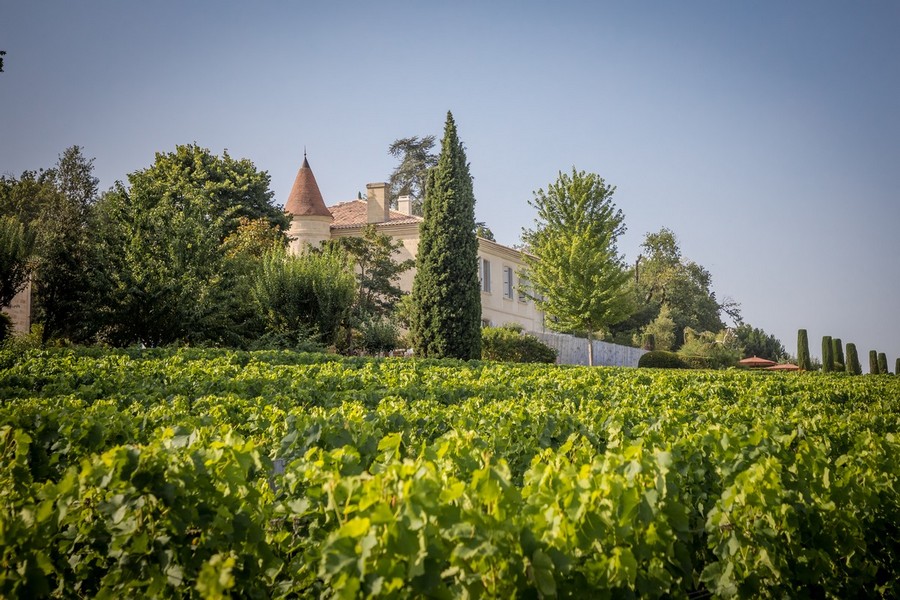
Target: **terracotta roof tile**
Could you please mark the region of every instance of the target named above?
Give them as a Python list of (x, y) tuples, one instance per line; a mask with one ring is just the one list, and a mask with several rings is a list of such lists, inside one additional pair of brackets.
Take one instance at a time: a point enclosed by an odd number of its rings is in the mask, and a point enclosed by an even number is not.
[(300, 216), (332, 216), (326, 207), (313, 173), (305, 156), (304, 161), (296, 177), (291, 191), (285, 206), (285, 211), (290, 214)]
[[(354, 201), (343, 202), (329, 207), (330, 214), (334, 217), (332, 228), (346, 228), (364, 226), (368, 221), (368, 205), (366, 201), (362, 200), (352, 200)], [(382, 223), (387, 225), (400, 224), (412, 224), (422, 222), (422, 217), (407, 215), (392, 210), (389, 214), (389, 220)]]

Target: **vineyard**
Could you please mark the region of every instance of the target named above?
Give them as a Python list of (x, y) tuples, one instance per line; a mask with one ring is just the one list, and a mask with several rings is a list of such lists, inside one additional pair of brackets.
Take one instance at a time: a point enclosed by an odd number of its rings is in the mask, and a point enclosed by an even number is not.
[(183, 349), (147, 350), (56, 349), (0, 354), (0, 597), (248, 597), (633, 597), (900, 597), (900, 377), (562, 367), (397, 359), (373, 360), (298, 353)]

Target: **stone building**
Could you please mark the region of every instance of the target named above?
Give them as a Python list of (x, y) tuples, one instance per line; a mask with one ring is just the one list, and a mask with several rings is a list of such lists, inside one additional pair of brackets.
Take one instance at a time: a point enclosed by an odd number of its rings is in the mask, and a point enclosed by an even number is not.
[[(391, 210), (387, 183), (367, 183), (365, 200), (354, 200), (326, 206), (307, 159), (305, 157), (284, 207), (292, 220), (289, 231), (292, 252), (299, 253), (306, 244), (316, 246), (325, 240), (343, 237), (361, 237), (366, 224), (374, 224), (378, 231), (402, 242), (403, 246), (396, 256), (396, 260), (414, 259), (418, 248), (421, 217), (411, 214), (411, 202), (408, 196), (399, 197), (397, 210)], [(482, 320), (485, 325), (521, 324), (526, 331), (536, 332), (543, 331), (543, 315), (536, 307), (533, 301), (520, 291), (519, 272), (525, 268), (521, 251), (479, 237), (479, 275), (481, 283)], [(412, 287), (414, 268), (401, 275), (400, 288), (408, 293)]]

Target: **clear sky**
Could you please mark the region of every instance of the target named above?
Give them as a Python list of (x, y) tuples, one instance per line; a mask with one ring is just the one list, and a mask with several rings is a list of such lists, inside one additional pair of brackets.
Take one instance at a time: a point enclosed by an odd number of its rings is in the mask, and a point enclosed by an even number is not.
[(284, 203), (305, 148), (327, 204), (353, 199), (367, 182), (385, 180), (396, 163), (386, 149), (396, 137), (441, 133), (447, 109), (453, 112), (471, 164), (479, 219), (487, 222), (501, 243), (513, 244), (532, 222), (531, 193), (572, 168), (596, 172), (618, 188), (614, 198), (629, 227), (619, 246), (630, 263), (637, 257), (644, 234), (666, 226), (676, 231), (684, 255), (710, 269), (717, 295), (740, 301), (746, 321), (779, 337), (793, 355), (798, 327), (808, 328), (812, 353), (818, 355), (822, 334), (857, 343), (865, 371), (869, 349), (887, 352), (891, 370), (900, 350), (900, 70), (900, 3), (894, 1), (632, 2), (236, 2), (6, 1), (0, 7), (0, 49), (7, 52), (0, 80), (0, 172), (10, 174), (52, 165), (64, 148), (77, 143), (92, 158), (103, 190), (153, 161), (155, 153), (189, 142), (250, 160), (270, 174), (277, 202)]

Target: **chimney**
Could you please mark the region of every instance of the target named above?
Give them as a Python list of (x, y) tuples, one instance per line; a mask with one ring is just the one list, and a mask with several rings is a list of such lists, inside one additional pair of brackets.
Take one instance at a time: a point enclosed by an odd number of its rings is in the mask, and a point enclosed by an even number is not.
[(389, 220), (388, 184), (383, 182), (369, 183), (366, 185), (367, 191), (367, 223), (378, 223), (385, 222)]
[(398, 197), (398, 212), (408, 216), (412, 214), (412, 200), (411, 196), (407, 195), (403, 195)]

